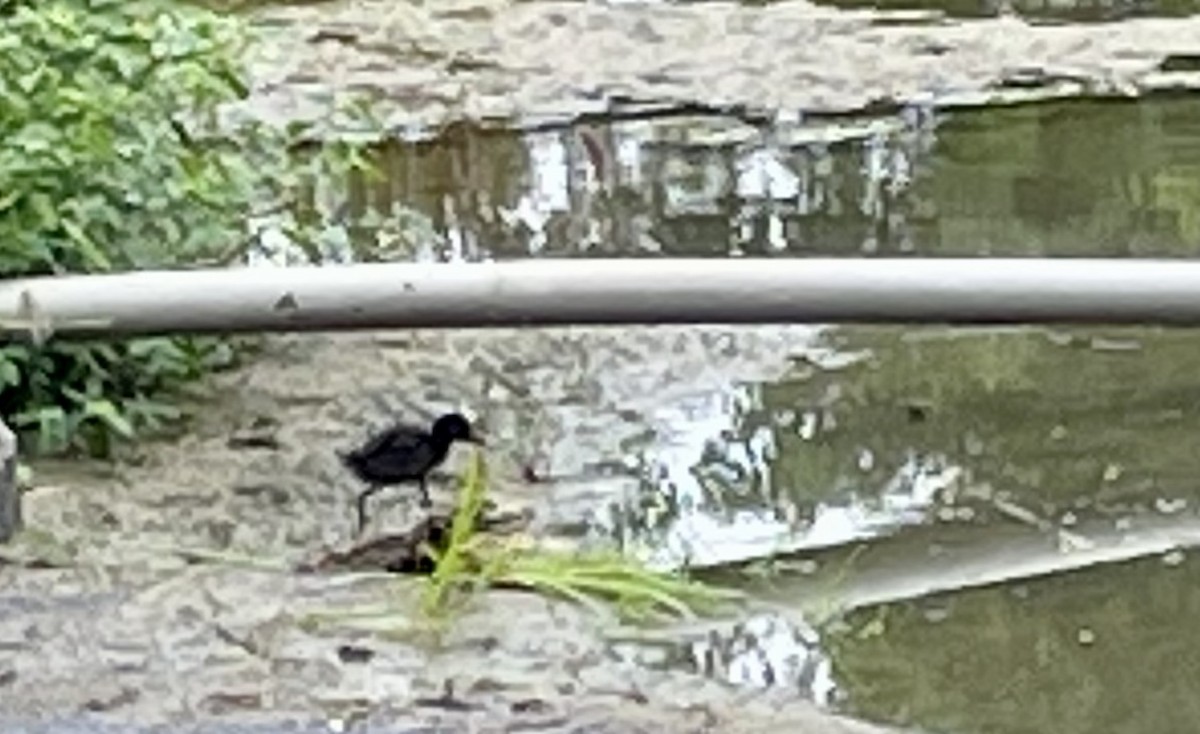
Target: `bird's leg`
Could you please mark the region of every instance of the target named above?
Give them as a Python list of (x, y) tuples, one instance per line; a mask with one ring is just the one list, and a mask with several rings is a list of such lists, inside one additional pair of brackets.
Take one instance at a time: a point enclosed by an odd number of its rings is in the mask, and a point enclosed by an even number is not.
[(420, 478), (420, 486), (421, 494), (420, 507), (427, 509), (433, 506), (428, 491), (425, 477)]
[(369, 497), (382, 489), (382, 485), (373, 485), (358, 495), (357, 502), (358, 535), (362, 533), (365, 527), (366, 521), (366, 504)]

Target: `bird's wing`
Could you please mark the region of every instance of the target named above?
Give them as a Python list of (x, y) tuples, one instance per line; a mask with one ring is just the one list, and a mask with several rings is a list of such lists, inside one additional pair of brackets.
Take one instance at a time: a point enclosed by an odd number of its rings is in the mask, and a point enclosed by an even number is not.
[(404, 426), (395, 426), (372, 437), (357, 453), (361, 456), (373, 456), (382, 453), (412, 451), (422, 445), (422, 431), (414, 427)]

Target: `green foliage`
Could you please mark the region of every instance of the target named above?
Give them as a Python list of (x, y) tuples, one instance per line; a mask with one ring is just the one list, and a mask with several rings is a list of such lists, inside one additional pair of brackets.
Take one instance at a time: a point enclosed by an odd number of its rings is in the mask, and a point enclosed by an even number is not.
[(258, 176), (240, 155), (196, 144), (185, 128), (212, 115), (216, 106), (245, 94), (235, 62), (239, 55), (237, 25), (217, 16), (144, 1), (62, 0), (19, 9), (0, 24), (0, 130), (6, 145), (0, 151), (0, 228), (0, 270), (9, 275), (118, 270), (193, 261), (214, 255), (213, 247), (228, 243), (232, 232), (240, 231)]
[[(202, 9), (147, 0), (54, 0), (0, 7), (0, 205), (0, 274), (9, 277), (227, 263), (243, 255), (251, 243), (247, 223), (254, 206), (285, 207), (292, 190), (303, 189), (303, 176), (291, 175), (288, 135), (246, 125), (219, 143), (198, 140), (200, 133), (214, 131), (218, 106), (246, 96), (241, 60), (246, 37), (240, 22)], [(109, 454), (113, 438), (128, 437), (180, 416), (167, 402), (169, 391), (233, 361), (237, 351), (226, 341), (180, 337), (90, 344), (7, 340), (0, 344), (0, 412), (47, 452), (82, 447), (95, 454)]]
[[(239, 234), (256, 181), (253, 169), (233, 155), (195, 144), (184, 125), (245, 92), (238, 80), (236, 26), (215, 16), (146, 2), (64, 1), (16, 7), (0, 21), (0, 131), (6, 145), (0, 150), (0, 270), (6, 277), (118, 270), (196, 262)], [(108, 454), (112, 437), (125, 437), (178, 414), (153, 399), (165, 389), (202, 373), (218, 352), (228, 359), (230, 350), (208, 341), (179, 338), (101, 344), (9, 343), (0, 348), (0, 410), (18, 429), (36, 434), (39, 449), (48, 452), (82, 444), (93, 453)]]
[(205, 375), (211, 368), (229, 365), (233, 358), (233, 347), (216, 338), (155, 338), (116, 343), (67, 343), (44, 345), (11, 344), (0, 348), (0, 379), (3, 383), (5, 416), (16, 428), (36, 437), (34, 445), (42, 451), (59, 451), (71, 446), (83, 447), (93, 455), (109, 455), (113, 438), (132, 438), (138, 430), (156, 430), (183, 416), (179, 409), (156, 398), (185, 383)]

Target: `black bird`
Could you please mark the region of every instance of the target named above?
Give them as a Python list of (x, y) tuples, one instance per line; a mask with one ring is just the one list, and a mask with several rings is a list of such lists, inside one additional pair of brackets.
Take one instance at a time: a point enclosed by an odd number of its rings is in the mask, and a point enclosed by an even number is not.
[(452, 413), (438, 417), (429, 431), (410, 425), (396, 425), (372, 437), (361, 447), (350, 452), (338, 454), (341, 461), (362, 481), (370, 485), (357, 499), (359, 531), (366, 525), (366, 499), (386, 486), (415, 481), (419, 482), (421, 491), (421, 507), (428, 508), (431, 504), (426, 484), (426, 477), (429, 471), (443, 462), (453, 441), (465, 441), (483, 445), (483, 441), (474, 434), (468, 421), (462, 415)]

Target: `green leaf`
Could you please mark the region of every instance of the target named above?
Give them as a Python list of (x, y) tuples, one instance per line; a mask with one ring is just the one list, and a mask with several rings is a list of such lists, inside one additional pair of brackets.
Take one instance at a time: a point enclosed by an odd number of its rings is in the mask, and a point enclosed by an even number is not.
[(127, 408), (130, 413), (135, 413), (144, 416), (172, 420), (182, 417), (183, 413), (178, 407), (165, 403), (142, 399), (134, 399), (127, 402)]
[(58, 214), (50, 197), (44, 193), (40, 192), (36, 192), (30, 196), (30, 202), (34, 211), (40, 220), (40, 225), (43, 229), (52, 230), (56, 228), (59, 221)]
[(81, 405), (86, 405), (90, 400), (88, 396), (81, 392), (67, 385), (63, 385), (61, 388), (63, 395), (72, 401)]
[(0, 355), (0, 388), (17, 387), (21, 385), (21, 372), (19, 366), (12, 360)]
[(61, 223), (63, 228), (80, 249), (89, 270), (96, 270), (107, 271), (111, 269), (111, 263), (96, 243), (91, 240), (81, 228), (69, 220), (64, 219)]
[(100, 419), (105, 425), (115, 433), (127, 439), (134, 436), (134, 429), (113, 403), (108, 400), (101, 399), (88, 401), (84, 410), (85, 417)]
[(38, 444), (40, 452), (52, 452), (62, 449), (67, 445), (69, 438), (68, 422), (66, 413), (61, 407), (55, 406), (40, 408), (36, 415), (38, 430)]
[(23, 193), (22, 191), (18, 190), (16, 191), (12, 191), (0, 198), (0, 214), (13, 206), (22, 197)]

